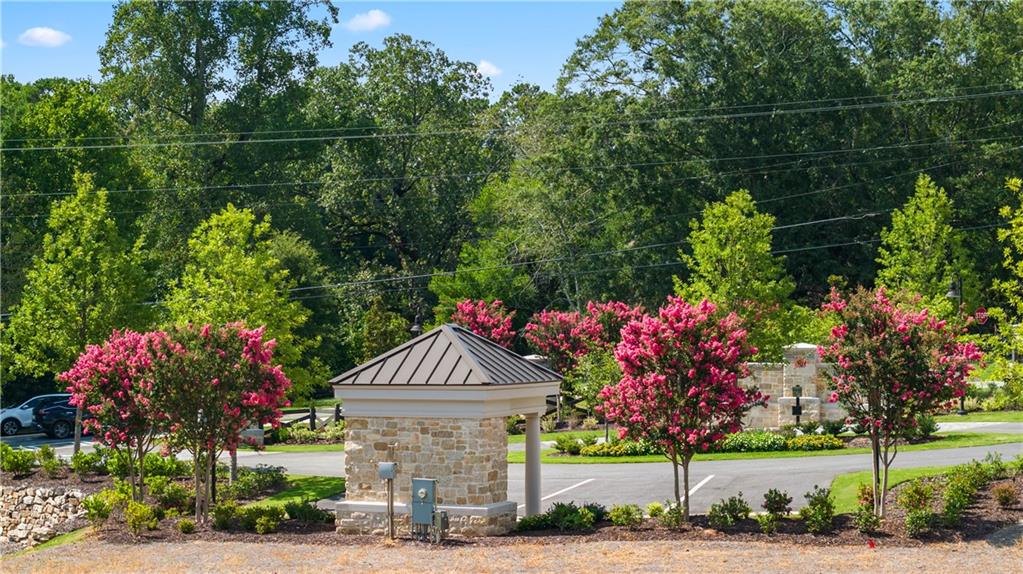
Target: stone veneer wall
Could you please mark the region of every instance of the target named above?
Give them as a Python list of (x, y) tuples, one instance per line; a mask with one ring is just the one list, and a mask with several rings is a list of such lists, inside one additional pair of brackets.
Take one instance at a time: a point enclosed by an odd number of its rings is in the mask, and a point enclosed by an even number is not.
[(784, 363), (756, 363), (750, 365), (751, 376), (742, 383), (756, 386), (769, 397), (768, 405), (751, 411), (744, 421), (746, 428), (777, 428), (783, 425), (796, 423), (791, 408), (795, 403), (791, 388), (797, 384), (803, 388), (800, 401), (802, 408), (801, 422), (832, 420), (842, 420), (847, 414), (839, 405), (828, 402), (829, 391), (826, 379), (822, 376), (828, 365), (819, 362), (815, 348), (808, 345), (797, 345), (786, 349)]
[(76, 489), (54, 488), (20, 487), (4, 486), (0, 485), (0, 543), (24, 544), (30, 546), (47, 541), (66, 529), (67, 523), (84, 516), (85, 512), (81, 505), (84, 493)]
[[(501, 417), (480, 418), (347, 417), (346, 422), (346, 502), (386, 502), (386, 483), (378, 477), (377, 462), (398, 462), (395, 482), (395, 504), (407, 505), (411, 503), (411, 478), (437, 478), (437, 505), (483, 506), (507, 501), (507, 440), (505, 419)], [(514, 524), (516, 513), (512, 512), (490, 516), (475, 516), (450, 513), (451, 532), (465, 534), (495, 534), (508, 531)], [(347, 533), (383, 532), (385, 517), (379, 513), (339, 511), (337, 519), (338, 530)], [(398, 515), (399, 528), (408, 524), (408, 515)]]

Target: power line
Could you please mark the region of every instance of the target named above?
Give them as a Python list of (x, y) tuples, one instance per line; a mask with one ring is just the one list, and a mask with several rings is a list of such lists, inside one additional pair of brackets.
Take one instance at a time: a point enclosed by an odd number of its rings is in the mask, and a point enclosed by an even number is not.
[[(538, 168), (538, 172), (546, 174), (587, 170), (603, 170), (638, 167), (655, 167), (669, 165), (678, 165), (795, 157), (808, 157), (819, 158), (827, 154), (864, 153), (874, 151), (906, 149), (944, 145), (954, 145), (1012, 140), (1023, 136), (1004, 136), (958, 140), (935, 139), (930, 141), (858, 148), (840, 148), (825, 150), (711, 158), (694, 158), (682, 160), (670, 160), (651, 162), (638, 162), (545, 168)], [(442, 173), (415, 175), (360, 178), (341, 180), (322, 180), (218, 185), (214, 186), (182, 186), (153, 188), (134, 188), (106, 191), (110, 194), (152, 192), (251, 189), (292, 186), (297, 187), (412, 180), (481, 177), (513, 172), (516, 168), (512, 167), (481, 172)], [(921, 158), (885, 158), (860, 163), (854, 162), (839, 165), (809, 166), (800, 169), (828, 168), (917, 159)], [(42, 197), (75, 195), (75, 192), (48, 192), (40, 193), (27, 192), (12, 194), (0, 194), (0, 197)], [(680, 181), (718, 177), (726, 174), (710, 174), (669, 181)], [(27, 214), (19, 217), (36, 216), (45, 216), (45, 214)], [(799, 160), (777, 164), (798, 163)]]
[[(690, 108), (670, 108), (635, 114), (637, 116), (657, 117), (662, 114), (671, 114), (746, 109), (773, 106), (781, 106), (816, 103), (887, 98), (909, 94), (927, 94), (921, 90), (906, 90), (883, 94), (782, 101), (752, 104), (743, 104), (727, 106), (713, 106)], [(173, 138), (223, 136), (242, 136), (290, 133), (318, 133), (336, 131), (363, 131), (377, 129), (399, 129), (406, 130), (415, 129), (417, 125), (386, 126), (375, 125), (320, 128), (296, 128), (272, 130), (228, 131), (163, 134), (152, 134), (136, 137), (153, 138)], [(1012, 87), (1010, 83), (995, 83), (975, 86), (952, 87), (951, 92), (960, 91)], [(60, 141), (63, 137), (44, 137), (6, 138), (3, 142), (50, 141)], [(128, 135), (108, 135), (104, 136), (79, 136), (76, 140), (114, 140), (129, 137)], [(485, 129), (483, 124), (453, 124), (465, 128)], [(587, 116), (598, 116), (600, 112), (588, 112), (580, 115)], [(929, 95), (929, 98), (949, 97), (946, 95)]]
[[(60, 151), (82, 149), (120, 149), (182, 147), (198, 147), (212, 145), (244, 145), (274, 143), (293, 143), (327, 141), (336, 141), (439, 137), (475, 133), (482, 130), (475, 129), (453, 129), (423, 132), (418, 131), (391, 133), (323, 136), (301, 136), (282, 138), (161, 142), (19, 147), (0, 147), (0, 152)], [(989, 97), (1010, 96), (1023, 94), (1023, 90), (1005, 90), (1005, 91), (944, 97), (933, 97), (910, 100), (857, 104), (845, 106), (826, 106), (814, 108), (789, 109), (721, 114), (628, 120), (621, 120), (591, 124), (593, 128), (610, 126), (637, 125), (661, 122), (689, 122), (731, 119), (746, 119), (758, 117), (866, 109), (918, 104), (925, 104), (958, 101)], [(488, 133), (497, 133), (519, 131), (520, 127), (484, 128)]]

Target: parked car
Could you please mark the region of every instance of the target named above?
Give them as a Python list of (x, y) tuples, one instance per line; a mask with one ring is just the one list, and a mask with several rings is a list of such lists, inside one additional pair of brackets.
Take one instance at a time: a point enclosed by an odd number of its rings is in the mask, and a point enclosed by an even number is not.
[(67, 401), (71, 394), (63, 393), (35, 396), (18, 406), (0, 410), (0, 434), (7, 436), (14, 435), (24, 428), (30, 428), (34, 426), (34, 416), (36, 409), (60, 400)]
[[(69, 404), (68, 399), (64, 399), (36, 409), (35, 424), (45, 432), (50, 438), (65, 439), (73, 435), (76, 412), (76, 407)], [(83, 411), (83, 421), (93, 417), (90, 412)]]

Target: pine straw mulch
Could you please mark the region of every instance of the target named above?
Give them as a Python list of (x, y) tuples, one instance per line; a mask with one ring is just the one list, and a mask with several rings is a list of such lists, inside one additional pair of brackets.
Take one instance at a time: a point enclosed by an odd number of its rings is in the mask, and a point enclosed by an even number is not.
[[(522, 544), (553, 545), (586, 542), (629, 541), (687, 541), (714, 540), (738, 542), (755, 542), (815, 546), (895, 546), (914, 547), (939, 542), (965, 542), (984, 539), (996, 531), (1023, 522), (1023, 507), (1001, 508), (991, 496), (991, 487), (1008, 482), (1022, 491), (1023, 477), (996, 481), (981, 491), (957, 528), (951, 529), (938, 526), (919, 538), (908, 538), (903, 527), (904, 512), (893, 502), (889, 505), (888, 514), (879, 531), (868, 535), (857, 531), (850, 515), (837, 516), (833, 533), (816, 535), (808, 533), (800, 520), (782, 520), (775, 535), (762, 534), (755, 520), (749, 519), (724, 532), (710, 529), (705, 515), (693, 516), (691, 524), (678, 531), (662, 527), (655, 520), (647, 519), (637, 528), (617, 527), (605, 521), (592, 531), (576, 533), (548, 531), (522, 532), (502, 536), (470, 538), (453, 536), (443, 542), (442, 547), (484, 547)], [(214, 530), (208, 527), (198, 527), (193, 534), (183, 534), (176, 529), (177, 518), (161, 521), (157, 530), (144, 532), (137, 541), (123, 525), (112, 521), (98, 530), (98, 535), (105, 543), (126, 544), (197, 541), (305, 544), (339, 546), (379, 545), (383, 537), (346, 535), (337, 534), (333, 524), (306, 524), (293, 520), (283, 520), (277, 532), (264, 535), (248, 532)], [(436, 547), (401, 535), (394, 545)], [(942, 481), (934, 477), (935, 493), (934, 511), (940, 511)], [(892, 489), (889, 495), (891, 502), (896, 500), (906, 483)]]

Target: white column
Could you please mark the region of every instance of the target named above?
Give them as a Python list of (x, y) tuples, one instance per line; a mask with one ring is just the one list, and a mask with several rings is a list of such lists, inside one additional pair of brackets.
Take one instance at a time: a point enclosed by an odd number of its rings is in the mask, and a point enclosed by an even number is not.
[(541, 456), (540, 419), (537, 413), (525, 414), (526, 424), (525, 497), (525, 516), (532, 516), (540, 513), (541, 493)]

